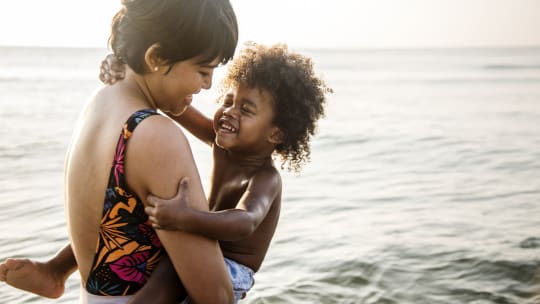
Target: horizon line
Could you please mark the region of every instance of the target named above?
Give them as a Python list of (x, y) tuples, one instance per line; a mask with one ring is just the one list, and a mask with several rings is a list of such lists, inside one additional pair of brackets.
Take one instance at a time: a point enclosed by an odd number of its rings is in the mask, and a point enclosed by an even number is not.
[[(344, 46), (338, 47), (334, 46), (330, 47), (320, 46), (317, 47), (313, 46), (292, 46), (286, 43), (291, 50), (298, 49), (296, 50), (316, 51), (373, 51), (396, 50), (437, 50), (482, 49), (535, 49), (540, 48), (540, 44), (507, 45), (460, 45), (438, 46), (435, 45), (431, 46)], [(64, 45), (43, 45), (21, 44), (0, 44), (0, 48), (25, 48), (48, 49), (72, 49), (103, 50), (110, 51), (108, 47), (88, 46)], [(264, 44), (267, 45), (272, 45), (276, 43)], [(241, 44), (237, 47), (241, 49)]]

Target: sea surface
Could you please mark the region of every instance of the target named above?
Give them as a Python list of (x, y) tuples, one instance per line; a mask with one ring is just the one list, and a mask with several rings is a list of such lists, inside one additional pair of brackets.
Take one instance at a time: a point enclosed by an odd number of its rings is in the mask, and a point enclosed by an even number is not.
[[(540, 303), (540, 48), (493, 49), (353, 50), (298, 50), (313, 57), (316, 69), (336, 92), (329, 97), (326, 117), (320, 122), (318, 135), (313, 139), (311, 161), (299, 175), (283, 171), (284, 187), (282, 218), (272, 244), (254, 287), (243, 304), (279, 303), (454, 304), (527, 304)], [(10, 257), (28, 257), (44, 261), (67, 243), (67, 234), (63, 203), (63, 160), (77, 116), (86, 100), (100, 84), (97, 78), (99, 63), (108, 51), (104, 49), (74, 49), (1, 47), (0, 57), (0, 260)], [(57, 300), (44, 299), (15, 289), (0, 282), (0, 303), (75, 303), (79, 292), (79, 276), (75, 273), (68, 281), (65, 295)], [(210, 171), (210, 150), (190, 137), (197, 163), (205, 185)], [(217, 90), (213, 89), (196, 97), (194, 104), (207, 113), (212, 113)], [(215, 79), (216, 88), (225, 69), (218, 69)]]

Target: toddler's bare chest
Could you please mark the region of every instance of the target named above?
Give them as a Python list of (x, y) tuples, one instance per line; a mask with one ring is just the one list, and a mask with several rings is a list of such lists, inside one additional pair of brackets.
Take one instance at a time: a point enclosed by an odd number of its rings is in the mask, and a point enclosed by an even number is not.
[(234, 209), (237, 205), (246, 191), (248, 182), (244, 179), (230, 179), (230, 180), (219, 184), (219, 187), (212, 187), (209, 197), (210, 209), (214, 211), (229, 209)]

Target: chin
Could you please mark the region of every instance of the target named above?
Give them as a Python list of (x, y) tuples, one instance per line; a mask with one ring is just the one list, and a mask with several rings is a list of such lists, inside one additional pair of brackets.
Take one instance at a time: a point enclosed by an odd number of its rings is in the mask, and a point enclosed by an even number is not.
[(215, 141), (215, 145), (224, 150), (229, 150), (230, 147), (225, 143), (223, 143), (225, 142), (218, 137), (220, 136), (216, 136)]

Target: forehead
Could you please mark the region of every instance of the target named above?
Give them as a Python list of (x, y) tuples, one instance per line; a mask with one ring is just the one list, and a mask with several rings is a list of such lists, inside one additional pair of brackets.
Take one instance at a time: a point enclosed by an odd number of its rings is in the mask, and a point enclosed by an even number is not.
[(255, 87), (250, 87), (243, 85), (239, 85), (230, 88), (227, 93), (227, 95), (238, 98), (250, 101), (254, 103), (259, 103), (271, 105), (273, 104), (273, 99), (272, 95), (268, 90)]

